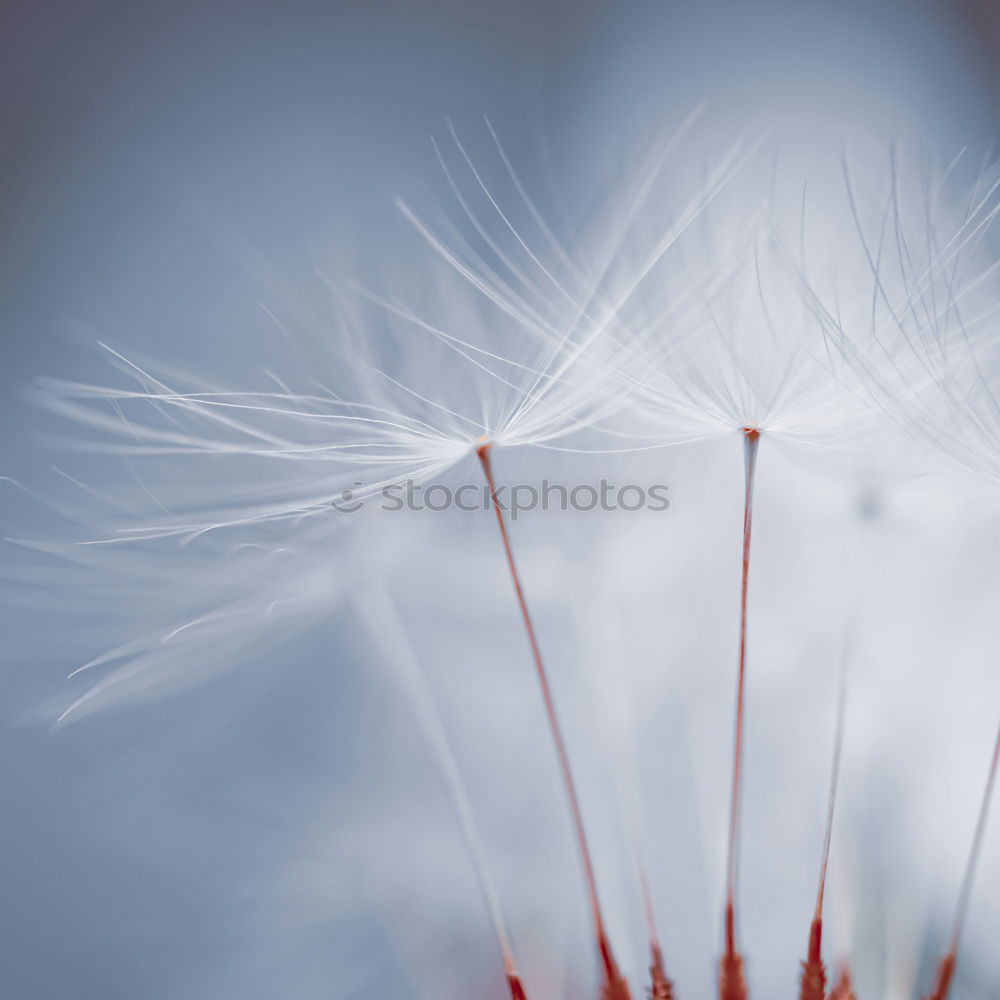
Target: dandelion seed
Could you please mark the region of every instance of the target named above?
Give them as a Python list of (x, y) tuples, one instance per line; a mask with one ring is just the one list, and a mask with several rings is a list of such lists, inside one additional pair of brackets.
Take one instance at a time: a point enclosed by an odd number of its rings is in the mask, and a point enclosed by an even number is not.
[[(695, 238), (694, 264), (686, 257), (693, 252), (678, 245), (674, 273), (659, 271), (662, 286), (649, 293), (646, 324), (635, 333), (640, 345), (633, 354), (645, 361), (631, 376), (635, 412), (650, 429), (650, 436), (671, 444), (736, 433), (742, 438), (744, 463), (743, 539), (738, 632), (737, 682), (724, 911), (724, 953), (719, 966), (719, 989), (721, 1000), (744, 1000), (748, 993), (743, 960), (736, 942), (736, 903), (744, 739), (748, 636), (748, 596), (754, 484), (759, 446), (763, 437), (813, 447), (842, 446), (862, 435), (869, 420), (862, 404), (837, 376), (834, 365), (813, 350), (810, 336), (815, 322), (795, 286), (776, 268), (775, 244), (757, 237), (759, 218), (776, 220), (781, 206), (752, 204), (751, 211), (737, 209), (734, 219), (712, 225), (711, 212), (703, 213), (701, 246)], [(686, 331), (672, 365), (663, 364), (664, 346), (677, 342), (678, 330)], [(734, 182), (728, 195), (745, 194), (749, 185)], [(707, 259), (715, 262), (713, 269), (698, 265)]]

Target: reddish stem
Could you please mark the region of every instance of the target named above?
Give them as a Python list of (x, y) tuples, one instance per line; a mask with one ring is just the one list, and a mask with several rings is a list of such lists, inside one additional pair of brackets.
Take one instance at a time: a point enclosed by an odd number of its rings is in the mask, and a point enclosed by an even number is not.
[(806, 960), (802, 964), (802, 971), (800, 989), (800, 1000), (824, 1000), (826, 993), (826, 971), (821, 957), (822, 931), (822, 917), (818, 915), (813, 918), (810, 930), (809, 943)]
[(752, 503), (757, 451), (761, 432), (748, 427), (744, 431), (745, 481), (739, 644), (737, 700), (733, 773), (731, 795), (727, 875), (727, 906), (732, 907), (734, 903), (738, 852), (738, 842), (744, 729), (748, 607), (748, 584), (752, 527)]
[(726, 950), (720, 962), (719, 994), (721, 1000), (747, 1000), (748, 992), (744, 973), (742, 956), (737, 951), (735, 945), (735, 928), (734, 909), (732, 904), (727, 903), (725, 917)]
[(837, 724), (833, 758), (831, 767), (826, 822), (819, 883), (815, 911), (815, 918), (822, 918), (823, 907), (831, 844), (841, 758), (842, 754), (846, 705), (846, 667), (842, 674), (838, 702)]
[(853, 990), (853, 986), (848, 966), (846, 964), (841, 968), (838, 980), (829, 995), (828, 1000), (855, 1000), (855, 995)]
[(476, 449), (490, 493), (510, 574), (527, 635), (542, 694), (550, 732), (555, 746), (563, 783), (568, 799), (577, 841), (581, 856), (586, 884), (604, 976), (604, 996), (610, 1000), (628, 1000), (630, 994), (617, 966), (606, 932), (598, 895), (595, 874), (567, 749), (558, 719), (553, 695), (515, 560), (507, 526), (497, 494), (490, 456), (491, 443), (485, 442)]
[(645, 867), (640, 861), (639, 868), (640, 880), (649, 938), (651, 961), (650, 970), (651, 984), (648, 991), (649, 1000), (674, 1000), (674, 984), (666, 974), (662, 949), (658, 935), (652, 898)]
[(822, 960), (822, 942), (823, 908), (831, 842), (843, 739), (846, 698), (846, 673), (842, 671), (841, 678), (833, 758), (831, 767), (826, 820), (818, 889), (814, 913), (810, 929), (807, 957), (803, 963), (800, 990), (800, 1000), (823, 1000), (826, 988), (826, 970)]
[(960, 941), (965, 919), (969, 908), (977, 864), (985, 832), (992, 795), (1000, 759), (1000, 728), (998, 730), (969, 856), (959, 896), (949, 949), (939, 964), (935, 987), (927, 1000), (947, 1000), (957, 961)]
[(650, 1000), (674, 1000), (675, 995), (673, 982), (666, 975), (662, 952), (658, 943), (655, 939), (651, 944), (651, 964), (650, 968), (651, 984), (648, 995)]
[(957, 960), (957, 954), (956, 950), (950, 950), (942, 959), (938, 966), (936, 983), (933, 991), (930, 995), (929, 1000), (945, 1000), (950, 990)]
[(742, 959), (737, 952), (735, 940), (735, 896), (739, 838), (739, 826), (744, 730), (746, 674), (748, 587), (752, 525), (752, 499), (760, 432), (755, 428), (743, 428), (744, 440), (745, 481), (738, 673), (737, 698), (729, 831), (725, 920), (725, 953), (720, 971), (720, 995), (723, 1000), (743, 1000), (747, 995)]
[(506, 975), (509, 989), (511, 994), (512, 1000), (528, 1000), (527, 994), (517, 973), (513, 971), (508, 971)]

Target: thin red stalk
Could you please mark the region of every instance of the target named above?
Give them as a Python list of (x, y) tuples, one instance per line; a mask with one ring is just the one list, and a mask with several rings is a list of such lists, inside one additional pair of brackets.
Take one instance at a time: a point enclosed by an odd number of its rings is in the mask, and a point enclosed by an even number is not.
[(503, 959), (506, 979), (511, 996), (511, 1000), (528, 1000), (528, 995), (518, 972), (510, 946), (504, 937), (502, 944)]
[(586, 884), (604, 976), (603, 994), (606, 1000), (630, 1000), (629, 990), (618, 969), (607, 935), (598, 895), (595, 874), (567, 749), (558, 719), (553, 695), (517, 568), (506, 522), (497, 495), (490, 454), (491, 444), (487, 442), (476, 449), (490, 493), (509, 570), (530, 646), (541, 690), (550, 731), (556, 750), (563, 783), (568, 799), (577, 841), (581, 856)]
[(981, 803), (969, 856), (958, 900), (949, 949), (939, 964), (935, 987), (927, 1000), (947, 1000), (957, 961), (960, 941), (965, 919), (969, 908), (978, 860), (985, 832), (993, 790), (1000, 760), (1000, 729), (998, 729), (984, 792)]
[(727, 903), (725, 917), (726, 950), (720, 962), (719, 989), (720, 1000), (747, 1000), (748, 992), (744, 972), (742, 956), (737, 951), (735, 945), (735, 922), (733, 905)]
[(852, 982), (848, 966), (844, 965), (841, 969), (837, 982), (829, 994), (828, 1000), (855, 1000), (855, 996)]
[(643, 899), (644, 910), (649, 938), (651, 946), (654, 950), (659, 947), (659, 941), (656, 924), (653, 902), (645, 866), (640, 859), (639, 863), (639, 875)]
[(511, 994), (512, 1000), (528, 1000), (527, 994), (517, 973), (513, 971), (507, 971), (507, 978), (508, 986)]
[(819, 883), (815, 911), (816, 918), (822, 917), (824, 899), (831, 843), (843, 742), (845, 713), (846, 709), (846, 678), (842, 673), (838, 701), (838, 706), (834, 752), (831, 766), (826, 821)]
[(842, 748), (846, 699), (846, 674), (842, 672), (841, 677), (833, 758), (831, 767), (826, 820), (818, 889), (814, 913), (810, 929), (807, 958), (802, 964), (802, 974), (800, 988), (800, 1000), (823, 1000), (826, 990), (826, 971), (822, 958), (823, 907), (829, 859)]
[(822, 958), (822, 916), (815, 916), (811, 924), (810, 931), (807, 958), (802, 964), (802, 970), (800, 988), (800, 1000), (824, 1000), (826, 993), (826, 971)]
[(674, 1000), (675, 995), (673, 982), (666, 975), (662, 951), (658, 942), (655, 938), (651, 943), (651, 964), (650, 968), (651, 984), (649, 991), (649, 1000)]
[(735, 935), (735, 896), (739, 838), (739, 825), (744, 731), (747, 634), (747, 606), (752, 520), (752, 502), (757, 453), (761, 431), (749, 427), (743, 429), (744, 439), (745, 483), (738, 674), (734, 753), (730, 810), (725, 917), (725, 952), (720, 967), (720, 1000), (746, 1000), (747, 989), (743, 971), (743, 961), (736, 948)]
[(648, 993), (649, 1000), (674, 1000), (674, 984), (666, 974), (662, 949), (657, 931), (652, 897), (644, 864), (640, 861), (639, 872), (650, 945), (651, 963), (649, 971), (651, 983)]

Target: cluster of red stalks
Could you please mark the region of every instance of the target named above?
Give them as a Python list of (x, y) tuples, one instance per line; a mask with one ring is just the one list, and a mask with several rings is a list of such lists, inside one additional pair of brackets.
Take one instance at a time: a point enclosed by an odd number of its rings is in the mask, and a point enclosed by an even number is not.
[[(755, 470), (761, 431), (744, 427), (745, 481), (737, 692), (724, 917), (724, 952), (719, 964), (718, 983), (719, 1000), (749, 1000), (743, 959), (736, 942), (736, 879), (742, 773), (747, 641), (747, 604)], [(504, 550), (532, 654), (567, 796), (580, 854), (593, 921), (602, 979), (601, 1000), (632, 1000), (631, 988), (619, 969), (606, 928), (598, 894), (595, 873), (575, 784), (551, 689), (513, 553), (509, 533), (496, 492), (488, 441), (476, 450), (492, 496)], [(809, 930), (806, 957), (801, 966), (799, 1000), (856, 1000), (848, 967), (843, 964), (836, 982), (828, 989), (827, 970), (822, 957), (823, 903), (832, 827), (842, 727), (838, 723), (817, 899)], [(957, 962), (962, 927), (968, 906), (1000, 755), (1000, 736), (998, 732), (947, 952), (939, 962), (935, 984), (925, 1000), (947, 1000)], [(663, 954), (649, 903), (648, 886), (644, 885), (649, 931), (650, 960), (648, 996), (651, 1000), (674, 1000), (674, 985), (666, 972)], [(507, 981), (512, 1000), (529, 1000), (508, 942), (501, 941)]]

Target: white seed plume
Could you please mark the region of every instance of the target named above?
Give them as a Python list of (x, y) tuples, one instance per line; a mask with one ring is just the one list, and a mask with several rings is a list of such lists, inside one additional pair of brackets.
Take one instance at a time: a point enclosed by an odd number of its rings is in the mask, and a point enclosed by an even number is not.
[(640, 423), (653, 438), (672, 444), (754, 429), (770, 437), (808, 445), (845, 445), (864, 433), (870, 421), (851, 383), (848, 367), (824, 347), (817, 322), (785, 262), (785, 232), (794, 232), (795, 258), (812, 273), (834, 267), (839, 246), (831, 247), (832, 220), (824, 217), (814, 240), (807, 222), (811, 211), (825, 217), (830, 208), (809, 199), (805, 183), (754, 162), (738, 175), (653, 273), (644, 276), (634, 322), (629, 323), (630, 365), (641, 365), (626, 372)]
[[(457, 196), (465, 231), (453, 225), (449, 241), (403, 205), (423, 245), (411, 256), (389, 296), (331, 283), (336, 297), (336, 319), (321, 338), (305, 336), (289, 354), (290, 372), (262, 369), (263, 385), (234, 389), (223, 381), (105, 346), (113, 365), (126, 380), (116, 387), (45, 378), (38, 393), (47, 407), (86, 429), (90, 436), (73, 447), (122, 456), (157, 514), (136, 525), (119, 526), (108, 541), (177, 535), (190, 539), (207, 530), (306, 517), (327, 511), (332, 501), (349, 489), (354, 500), (405, 480), (433, 480), (484, 444), (544, 446), (599, 424), (624, 405), (626, 389), (619, 375), (631, 350), (620, 338), (620, 311), (630, 293), (601, 298), (611, 259), (620, 248), (621, 234), (606, 243), (606, 260), (588, 275), (561, 249), (545, 264), (502, 209), (456, 137), (456, 146), (483, 200), (496, 218), (483, 222), (476, 215), (448, 167), (447, 177)], [(734, 168), (731, 154), (706, 189), (687, 207), (675, 233), (660, 240), (645, 268), (651, 269)], [(557, 245), (504, 158), (519, 197), (540, 229)], [(626, 214), (635, 215), (644, 200), (633, 201)], [(293, 354), (310, 358), (292, 367)]]
[(864, 296), (869, 305), (865, 313), (848, 317), (806, 281), (805, 294), (832, 347), (853, 370), (871, 401), (914, 439), (932, 447), (978, 476), (1000, 481), (1000, 362), (995, 335), (1000, 307), (1000, 261), (995, 250), (995, 220), (1000, 207), (996, 170), (982, 170), (967, 187), (957, 179), (966, 166), (962, 155), (937, 173), (919, 172), (893, 154), (880, 180), (862, 186), (848, 165), (846, 179), (855, 233), (856, 255), (864, 260)]

